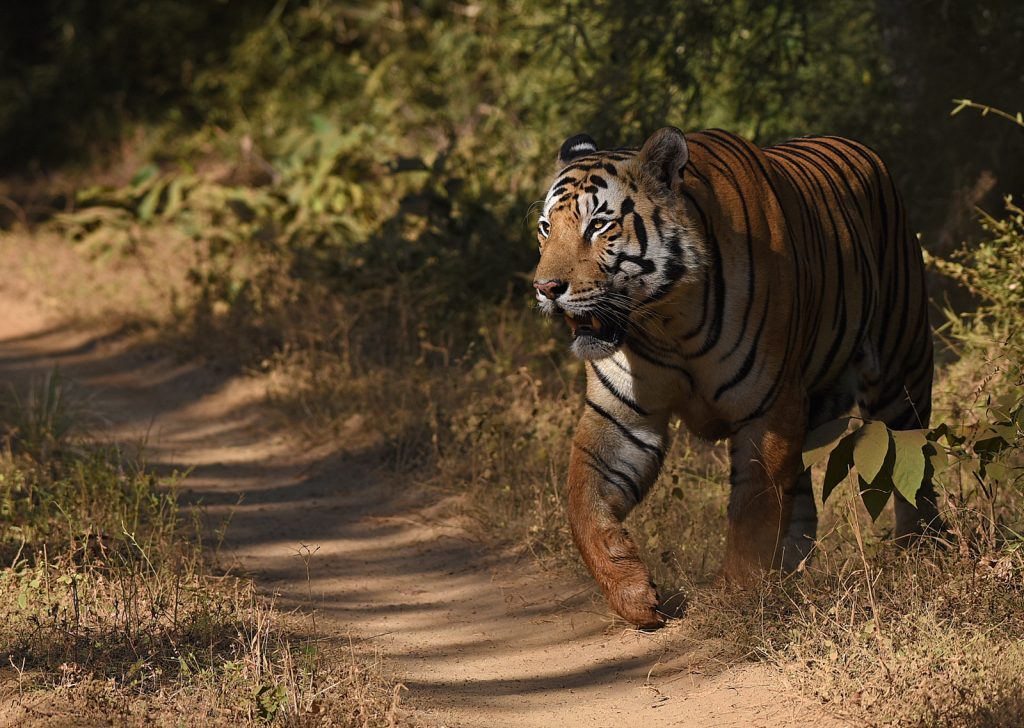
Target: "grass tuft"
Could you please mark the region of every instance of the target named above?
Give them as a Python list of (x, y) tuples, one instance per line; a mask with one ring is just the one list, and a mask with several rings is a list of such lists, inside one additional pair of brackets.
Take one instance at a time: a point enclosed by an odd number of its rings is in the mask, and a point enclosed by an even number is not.
[(87, 423), (88, 414), (87, 403), (70, 382), (60, 374), (56, 366), (41, 381), (33, 380), (23, 397), (11, 386), (2, 411), (7, 424), (8, 447), (14, 447), (38, 462), (42, 462), (69, 445), (74, 436), (80, 434)]

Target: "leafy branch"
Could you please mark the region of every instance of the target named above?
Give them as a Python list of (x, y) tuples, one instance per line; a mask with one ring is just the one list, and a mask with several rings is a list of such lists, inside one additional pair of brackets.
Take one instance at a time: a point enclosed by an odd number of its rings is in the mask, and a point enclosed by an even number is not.
[(1024, 435), (1024, 398), (1017, 396), (988, 404), (989, 421), (967, 430), (944, 423), (932, 429), (892, 430), (881, 421), (844, 417), (825, 423), (807, 435), (803, 453), (803, 466), (808, 468), (827, 459), (822, 496), (823, 503), (855, 466), (857, 472), (861, 498), (873, 519), (877, 519), (894, 491), (913, 504), (923, 483), (949, 468), (951, 461), (965, 464), (983, 486), (988, 477), (1006, 477), (1006, 467), (997, 460), (1000, 453), (1012, 447), (1019, 447)]

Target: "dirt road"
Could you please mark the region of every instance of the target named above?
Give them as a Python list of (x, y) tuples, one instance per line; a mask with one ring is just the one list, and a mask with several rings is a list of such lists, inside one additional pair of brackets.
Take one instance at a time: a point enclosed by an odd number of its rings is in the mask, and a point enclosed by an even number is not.
[(555, 573), (542, 573), (531, 561), (515, 559), (471, 538), (403, 480), (381, 473), (370, 436), (356, 418), (330, 450), (312, 449), (281, 425), (270, 426), (263, 382), (250, 378), (227, 378), (197, 364), (180, 364), (108, 331), (78, 330), (9, 291), (0, 290), (0, 379), (22, 383), (57, 366), (89, 393), (111, 437), (144, 442), (149, 462), (164, 469), (190, 470), (184, 496), (207, 506), (211, 524), (231, 516), (220, 559), (249, 571), (265, 593), (278, 593), (281, 605), (315, 607), (320, 633), (376, 646), (408, 689), (404, 701), (431, 720), (452, 726), (568, 727), (573, 726), (839, 726), (785, 688), (777, 671), (767, 665), (720, 666), (697, 659), (701, 646), (685, 643), (677, 626), (646, 635), (615, 624), (590, 583)]

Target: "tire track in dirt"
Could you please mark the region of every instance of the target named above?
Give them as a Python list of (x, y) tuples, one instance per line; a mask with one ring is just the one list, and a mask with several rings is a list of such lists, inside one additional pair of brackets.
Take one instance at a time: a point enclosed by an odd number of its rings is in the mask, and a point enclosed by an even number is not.
[(180, 364), (111, 332), (70, 327), (10, 291), (0, 291), (0, 378), (21, 386), (57, 366), (88, 394), (110, 437), (144, 443), (148, 462), (163, 469), (191, 470), (182, 495), (191, 502), (203, 502), (210, 526), (231, 518), (219, 558), (242, 567), (284, 607), (315, 607), (317, 630), (326, 640), (352, 640), (362, 649), (376, 648), (407, 687), (405, 702), (429, 720), (452, 726), (701, 726), (823, 726), (843, 724), (787, 690), (777, 670), (764, 665), (719, 666), (705, 656), (707, 645), (687, 643), (678, 627), (644, 635), (614, 622), (590, 583), (538, 568), (471, 539), (457, 523), (438, 514), (446, 509), (416, 493), (412, 482), (380, 472), (372, 438), (354, 420), (332, 450), (310, 447), (271, 419), (264, 403), (266, 383), (250, 378), (226, 378), (198, 364)]

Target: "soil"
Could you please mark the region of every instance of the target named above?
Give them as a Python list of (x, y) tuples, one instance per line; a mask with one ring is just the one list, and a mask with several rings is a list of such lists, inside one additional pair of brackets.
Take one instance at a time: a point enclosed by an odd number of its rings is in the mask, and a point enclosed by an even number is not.
[(361, 416), (352, 418), (329, 446), (312, 447), (266, 404), (267, 380), (249, 376), (226, 376), (199, 362), (184, 363), (119, 332), (63, 323), (59, 314), (12, 289), (0, 290), (0, 379), (21, 386), (57, 366), (87, 394), (107, 436), (141, 444), (149, 464), (167, 471), (189, 472), (181, 491), (187, 501), (202, 504), (212, 534), (229, 521), (221, 544), (216, 536), (209, 540), (221, 565), (248, 574), (283, 607), (303, 609), (324, 639), (352, 642), (357, 650), (378, 652), (406, 689), (403, 702), (426, 721), (448, 726), (612, 726), (816, 726), (845, 725), (787, 687), (782, 670), (764, 663), (722, 664), (714, 659), (714, 645), (695, 642), (679, 622), (655, 633), (641, 633), (614, 618), (588, 579), (544, 570), (533, 560), (472, 537), (438, 496), (424, 495), (412, 475), (389, 472), (381, 465), (380, 444)]

